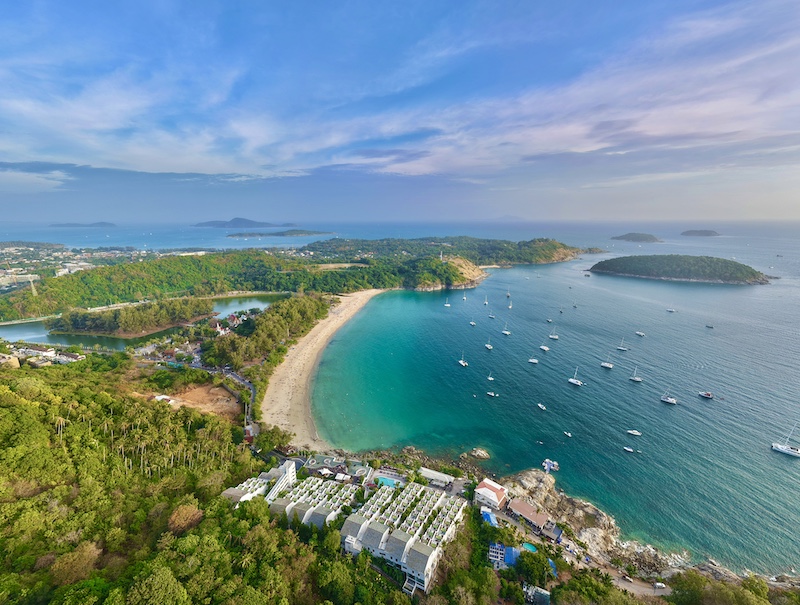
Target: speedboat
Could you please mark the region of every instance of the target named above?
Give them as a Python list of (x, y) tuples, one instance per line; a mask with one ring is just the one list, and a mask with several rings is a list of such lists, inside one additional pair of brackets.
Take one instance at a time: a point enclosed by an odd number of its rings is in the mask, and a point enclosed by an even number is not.
[(548, 323), (552, 323), (554, 321), (550, 318), (549, 318), (546, 320)]
[(499, 395), (499, 394), (492, 391), (488, 391), (486, 394), (491, 397), (498, 397)]
[(630, 453), (634, 453), (634, 452), (633, 448), (626, 446), (622, 448), (624, 451)]
[(564, 435), (569, 438), (572, 438), (572, 436), (571, 432), (565, 431), (564, 430)]
[(674, 308), (669, 308), (668, 307), (667, 312), (671, 313), (675, 313), (676, 312)]
[(710, 324), (706, 324), (705, 328), (713, 329), (714, 327), (714, 326)]
[(546, 411), (546, 406), (544, 404), (540, 403), (537, 404), (537, 405), (541, 410)]
[(635, 333), (636, 335), (641, 337), (645, 337), (647, 335), (642, 331), (636, 331)]
[(708, 399), (713, 399), (714, 397), (714, 395), (710, 392), (699, 392), (698, 395), (703, 398)]
[(528, 362), (532, 364), (538, 364), (538, 359), (532, 357), (528, 359)]
[(472, 320), (468, 323), (472, 326), (476, 326), (476, 322), (473, 320)]
[(633, 429), (625, 431), (628, 433), (628, 434), (636, 436), (641, 436), (642, 434), (640, 431)]

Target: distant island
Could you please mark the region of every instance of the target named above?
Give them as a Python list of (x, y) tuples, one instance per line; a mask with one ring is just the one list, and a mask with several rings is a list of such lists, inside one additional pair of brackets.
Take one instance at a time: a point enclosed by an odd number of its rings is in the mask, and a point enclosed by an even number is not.
[(711, 230), (688, 230), (681, 233), (682, 236), (700, 236), (704, 237), (721, 236), (718, 232)]
[(117, 226), (113, 223), (107, 222), (96, 222), (94, 223), (85, 224), (83, 223), (58, 223), (49, 225), (49, 227), (58, 228), (113, 228)]
[(265, 222), (254, 221), (249, 219), (237, 217), (228, 221), (211, 221), (199, 223), (192, 226), (197, 227), (228, 228), (253, 228), (276, 227), (296, 227), (297, 225), (292, 223), (276, 224)]
[(630, 277), (676, 281), (748, 285), (769, 283), (767, 276), (749, 266), (730, 260), (705, 256), (675, 255), (640, 255), (615, 258), (602, 261), (591, 267), (590, 272)]
[(611, 237), (612, 240), (620, 240), (632, 242), (640, 242), (652, 243), (659, 242), (663, 241), (651, 234), (633, 232), (618, 236)]
[(275, 232), (253, 232), (229, 234), (225, 237), (234, 238), (257, 238), (269, 236), (270, 237), (288, 237), (305, 236), (331, 234), (334, 232), (317, 231), (300, 229), (290, 229), (290, 230)]

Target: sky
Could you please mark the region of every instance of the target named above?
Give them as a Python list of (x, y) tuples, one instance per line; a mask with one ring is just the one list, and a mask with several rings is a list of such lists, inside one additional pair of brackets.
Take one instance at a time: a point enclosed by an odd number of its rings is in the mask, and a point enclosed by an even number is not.
[(267, 221), (405, 221), (489, 220), (513, 217), (528, 220), (800, 220), (800, 3), (795, 0), (710, 1), (694, 0), (569, 0), (348, 2), (178, 1), (30, 1), (5, 4), (0, 30), (0, 221), (193, 221), (244, 217)]

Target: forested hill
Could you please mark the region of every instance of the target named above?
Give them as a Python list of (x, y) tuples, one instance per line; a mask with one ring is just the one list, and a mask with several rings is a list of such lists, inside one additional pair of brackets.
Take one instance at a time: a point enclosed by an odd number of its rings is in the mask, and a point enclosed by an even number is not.
[(366, 258), (384, 259), (408, 257), (438, 256), (440, 252), (447, 256), (460, 256), (478, 265), (513, 264), (533, 264), (559, 262), (573, 259), (582, 251), (552, 239), (540, 238), (527, 241), (515, 242), (506, 240), (484, 239), (465, 236), (433, 237), (411, 239), (399, 239), (393, 238), (372, 240), (336, 238), (309, 244), (303, 248), (327, 259), (354, 261)]
[(602, 261), (594, 265), (589, 271), (602, 273), (643, 278), (714, 283), (739, 284), (764, 284), (769, 283), (765, 275), (746, 265), (730, 260), (705, 256), (675, 255), (642, 255), (615, 258)]

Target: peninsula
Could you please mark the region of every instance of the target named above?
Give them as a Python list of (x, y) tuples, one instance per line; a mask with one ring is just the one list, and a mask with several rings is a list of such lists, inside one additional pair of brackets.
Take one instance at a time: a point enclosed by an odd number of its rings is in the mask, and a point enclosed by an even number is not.
[(632, 232), (623, 235), (611, 237), (612, 240), (619, 240), (632, 242), (645, 243), (654, 243), (663, 241), (651, 234)]
[(294, 227), (298, 226), (292, 223), (276, 224), (272, 223), (255, 221), (244, 218), (239, 217), (226, 221), (217, 220), (204, 222), (193, 225), (195, 227), (228, 228), (252, 228), (275, 227)]
[(273, 237), (292, 237), (307, 236), (332, 234), (333, 232), (298, 229), (290, 229), (285, 231), (271, 232), (248, 232), (228, 234), (226, 237), (231, 238), (250, 238)]
[(721, 236), (718, 232), (711, 230), (688, 230), (681, 233), (682, 236), (691, 236), (710, 237)]
[(730, 260), (705, 256), (675, 255), (641, 255), (615, 258), (602, 261), (591, 267), (590, 272), (621, 276), (663, 280), (742, 285), (765, 284), (769, 283), (767, 276), (749, 266)]

